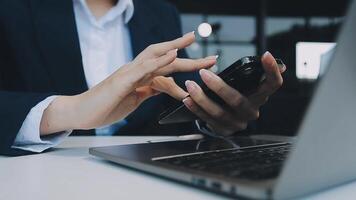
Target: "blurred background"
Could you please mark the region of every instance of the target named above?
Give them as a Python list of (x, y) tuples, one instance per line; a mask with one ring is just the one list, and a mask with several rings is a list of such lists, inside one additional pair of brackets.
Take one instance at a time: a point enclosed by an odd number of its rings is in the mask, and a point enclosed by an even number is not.
[(166, 0), (176, 6), (181, 13), (182, 25), (184, 33), (194, 30), (198, 32), (198, 41), (188, 49), (189, 56), (193, 58), (216, 54), (220, 55), (218, 64), (214, 67), (215, 71), (219, 72), (241, 57), (251, 55), (261, 55), (268, 49), (274, 56), (282, 59), (288, 67), (284, 77), (284, 85), (275, 95), (271, 97), (268, 103), (261, 108), (261, 117), (255, 124), (254, 128), (260, 133), (287, 135), (295, 135), (312, 94), (313, 89), (325, 69), (325, 64), (334, 47), (339, 28), (343, 21), (349, 1), (348, 0), (328, 1), (315, 0), (311, 1), (302, 0), (296, 1), (270, 0), (251, 0), (247, 1), (239, 0)]

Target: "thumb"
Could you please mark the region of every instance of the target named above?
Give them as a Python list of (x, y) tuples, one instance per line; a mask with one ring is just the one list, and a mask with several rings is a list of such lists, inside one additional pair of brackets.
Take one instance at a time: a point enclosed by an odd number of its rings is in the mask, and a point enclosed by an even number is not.
[(165, 93), (180, 101), (189, 95), (189, 94), (176, 84), (173, 78), (171, 77), (158, 76), (154, 78), (151, 85), (151, 88), (157, 91)]

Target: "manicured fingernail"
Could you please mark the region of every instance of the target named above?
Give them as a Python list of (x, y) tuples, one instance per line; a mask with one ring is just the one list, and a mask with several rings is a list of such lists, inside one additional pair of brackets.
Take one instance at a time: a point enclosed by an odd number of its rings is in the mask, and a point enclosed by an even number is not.
[(263, 58), (271, 55), (272, 54), (268, 51), (267, 51), (263, 54), (262, 58), (263, 56)]
[(183, 37), (190, 35), (195, 35), (195, 31), (191, 31), (191, 32), (185, 34)]
[(177, 53), (178, 49), (178, 48), (176, 48), (175, 50)]
[(199, 73), (203, 80), (204, 79), (206, 81), (210, 80), (212, 77), (212, 73), (211, 75), (212, 72), (208, 70), (204, 69), (201, 69), (199, 72)]
[(188, 79), (185, 83), (185, 85), (189, 93), (193, 92), (195, 90), (195, 86), (193, 82), (189, 80)]
[(287, 68), (286, 67), (285, 65), (278, 65), (281, 71), (284, 72), (285, 72)]
[(182, 100), (186, 107), (191, 108), (192, 106), (192, 102), (188, 96), (187, 98), (186, 98)]
[(209, 56), (204, 59), (207, 59), (215, 60), (220, 56), (216, 55), (212, 55), (214, 56)]
[(284, 70), (285, 66), (284, 64), (277, 64), (277, 65), (280, 70)]
[(205, 57), (205, 59), (214, 59), (215, 61), (216, 57), (214, 56), (207, 56), (209, 57)]
[(286, 67), (282, 60), (280, 59), (275, 59), (277, 63), (277, 65), (280, 70), (284, 70)]
[(262, 59), (263, 63), (269, 66), (275, 65), (276, 63), (276, 62), (272, 54), (268, 51), (267, 51), (263, 54)]

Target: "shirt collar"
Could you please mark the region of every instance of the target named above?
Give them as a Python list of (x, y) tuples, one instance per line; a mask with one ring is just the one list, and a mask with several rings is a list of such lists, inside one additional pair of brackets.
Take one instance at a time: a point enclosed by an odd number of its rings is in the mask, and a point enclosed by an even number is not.
[[(133, 16), (134, 12), (134, 5), (132, 0), (119, 0), (117, 4), (112, 8), (102, 17), (97, 21), (101, 21), (99, 22), (104, 23), (112, 20), (122, 15), (123, 17), (124, 23), (126, 24), (130, 21)], [(87, 5), (86, 0), (75, 0), (78, 1), (85, 10), (86, 13), (92, 17), (95, 18), (92, 14), (90, 10)]]

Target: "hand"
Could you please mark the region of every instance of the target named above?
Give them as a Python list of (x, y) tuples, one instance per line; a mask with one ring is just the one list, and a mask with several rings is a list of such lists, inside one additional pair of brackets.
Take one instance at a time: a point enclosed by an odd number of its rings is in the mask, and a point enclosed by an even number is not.
[(174, 96), (180, 96), (184, 91), (177, 86), (171, 78), (163, 76), (176, 72), (194, 71), (214, 65), (216, 62), (216, 57), (209, 57), (202, 59), (193, 60), (189, 59), (181, 59), (177, 58), (177, 50), (187, 47), (194, 42), (195, 36), (193, 32), (182, 37), (172, 41), (151, 45), (142, 52), (131, 62), (123, 66), (106, 79), (91, 89), (81, 94), (73, 96), (61, 96), (55, 99), (44, 112), (41, 122), (40, 130), (41, 136), (66, 130), (79, 129), (91, 129), (107, 125), (122, 119), (139, 106), (146, 99), (161, 92), (165, 92)]
[(281, 75), (286, 69), (286, 67), (279, 68), (277, 63), (272, 55), (267, 51), (262, 57), (262, 62), (266, 75), (266, 79), (260, 87), (257, 92), (247, 97), (243, 95), (238, 91), (228, 85), (219, 77), (210, 71), (203, 69), (200, 70), (200, 74), (203, 81), (206, 85), (226, 102), (226, 106), (221, 106), (210, 99), (205, 95), (199, 85), (192, 81), (186, 81), (186, 86), (190, 97), (183, 100), (186, 107), (194, 113), (201, 119), (207, 123), (208, 127), (216, 133), (227, 136), (246, 128), (249, 121), (258, 119), (260, 106), (266, 103), (269, 96), (279, 89), (283, 83), (283, 79)]

